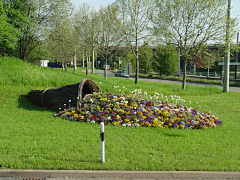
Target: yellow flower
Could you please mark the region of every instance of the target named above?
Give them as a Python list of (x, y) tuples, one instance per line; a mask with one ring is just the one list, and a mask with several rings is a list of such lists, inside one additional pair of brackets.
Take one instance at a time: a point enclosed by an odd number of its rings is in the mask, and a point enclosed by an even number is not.
[(168, 111), (166, 110), (165, 110), (162, 112), (163, 116), (167, 116)]
[(117, 123), (116, 121), (111, 123), (115, 126), (119, 125), (118, 124), (118, 122)]
[(161, 122), (160, 122), (156, 119), (154, 119), (153, 122), (153, 126), (156, 127), (160, 127), (161, 126)]

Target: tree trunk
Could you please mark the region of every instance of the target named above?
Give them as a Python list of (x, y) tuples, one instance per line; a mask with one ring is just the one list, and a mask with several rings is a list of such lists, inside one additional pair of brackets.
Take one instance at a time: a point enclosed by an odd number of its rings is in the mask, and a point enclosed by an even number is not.
[(74, 73), (76, 74), (77, 65), (76, 64), (76, 48), (75, 48), (74, 61)]
[(63, 58), (62, 57), (61, 63), (62, 61), (62, 70), (65, 70), (65, 66)]
[(86, 76), (88, 76), (88, 56), (86, 54), (86, 61), (87, 59), (86, 64)]
[(84, 68), (85, 67), (84, 62), (85, 61), (84, 54), (84, 50), (83, 53), (83, 63), (82, 67)]
[(185, 90), (186, 84), (186, 77), (187, 73), (186, 72), (186, 68), (187, 64), (185, 58), (183, 58), (183, 70), (184, 72), (182, 86), (182, 90)]
[(94, 73), (94, 46), (93, 44), (92, 53), (92, 73)]
[(106, 81), (107, 79), (107, 55), (105, 61), (105, 67), (104, 74)]
[(65, 65), (65, 71), (67, 71), (67, 61), (66, 60), (64, 61)]
[(136, 54), (136, 73), (135, 80), (135, 84), (138, 84), (139, 74), (139, 57), (138, 44), (136, 40), (136, 52), (135, 50)]

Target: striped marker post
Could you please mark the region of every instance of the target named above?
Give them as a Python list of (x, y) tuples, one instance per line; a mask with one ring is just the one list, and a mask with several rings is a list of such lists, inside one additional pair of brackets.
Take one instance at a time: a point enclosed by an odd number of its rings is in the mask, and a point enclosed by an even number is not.
[(104, 136), (104, 122), (101, 122), (100, 125), (100, 159), (101, 163), (104, 163), (105, 161), (105, 151)]

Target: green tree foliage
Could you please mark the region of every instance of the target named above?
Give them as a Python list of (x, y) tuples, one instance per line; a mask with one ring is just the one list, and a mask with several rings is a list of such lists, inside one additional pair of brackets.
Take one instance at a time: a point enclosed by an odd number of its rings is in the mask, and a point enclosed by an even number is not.
[(2, 0), (0, 2), (0, 40), (1, 54), (3, 57), (6, 52), (7, 54), (9, 50), (12, 50), (16, 48), (17, 46), (17, 41), (19, 40), (20, 30), (14, 26), (14, 25), (8, 15), (9, 15), (10, 11), (14, 12), (7, 6), (6, 2), (5, 5)]
[(140, 71), (145, 72), (143, 73), (148, 74), (150, 71), (152, 67), (153, 56), (153, 52), (151, 48), (148, 44), (144, 43), (147, 44), (143, 46), (140, 51), (139, 57)]
[(131, 50), (129, 51), (128, 51), (127, 55), (124, 59), (123, 57), (124, 61), (124, 63), (123, 64), (125, 69), (125, 64), (126, 66), (128, 59), (133, 66), (132, 67), (133, 72), (134, 71), (136, 71), (136, 66), (134, 66), (136, 63), (136, 59), (133, 51)]
[[(15, 44), (16, 47), (14, 52), (9, 50), (6, 52), (11, 55), (17, 56), (23, 59), (26, 59), (22, 56), (22, 52), (28, 43), (24, 43), (23, 38), (25, 34), (29, 32), (31, 28), (30, 29), (31, 22), (31, 18), (33, 18), (33, 13), (31, 12), (35, 10), (35, 5), (32, 4), (35, 4), (31, 2), (26, 0), (4, 0), (4, 3), (3, 3), (5, 11), (5, 14), (8, 19), (8, 23), (12, 25), (17, 31), (19, 36), (17, 36), (18, 38), (18, 43)], [(12, 32), (10, 31), (9, 31), (10, 33)]]
[(162, 75), (164, 74), (168, 76), (170, 75), (173, 75), (177, 73), (178, 63), (179, 62), (178, 57), (178, 53), (175, 48), (174, 46), (170, 45), (159, 45), (156, 50), (154, 54), (154, 61), (157, 67), (157, 69), (161, 76)]

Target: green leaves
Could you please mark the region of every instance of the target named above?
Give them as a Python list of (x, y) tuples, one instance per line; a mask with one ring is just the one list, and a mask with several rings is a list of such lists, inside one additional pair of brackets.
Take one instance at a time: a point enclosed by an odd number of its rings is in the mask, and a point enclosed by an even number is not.
[[(16, 42), (17, 42), (19, 38), (20, 32), (17, 28), (13, 27), (15, 26), (9, 22), (9, 19), (6, 14), (7, 13), (4, 8), (3, 6), (3, 2), (1, 0), (0, 3), (0, 42), (1, 52), (4, 53), (7, 48), (12, 49), (14, 49), (16, 46)], [(2, 55), (4, 55), (3, 53)]]
[(179, 62), (178, 58), (178, 54), (174, 46), (170, 45), (165, 46), (163, 45), (159, 45), (156, 50), (155, 55), (154, 53), (154, 58), (156, 62), (155, 63), (157, 64), (157, 68), (160, 73), (160, 75), (164, 74), (169, 75), (173, 75), (177, 72), (178, 62)]

